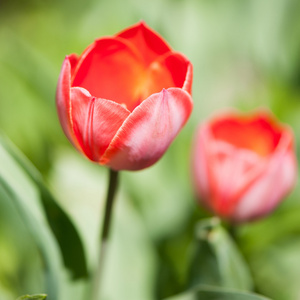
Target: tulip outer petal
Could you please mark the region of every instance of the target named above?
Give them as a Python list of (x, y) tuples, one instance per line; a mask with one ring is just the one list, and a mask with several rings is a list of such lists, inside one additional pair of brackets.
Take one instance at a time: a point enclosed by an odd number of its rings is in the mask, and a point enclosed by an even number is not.
[(75, 148), (80, 149), (80, 147), (76, 138), (73, 131), (72, 116), (71, 109), (72, 111), (71, 105), (70, 92), (72, 71), (75, 67), (77, 62), (77, 55), (73, 54), (66, 57), (63, 63), (58, 81), (56, 93), (56, 105), (59, 119), (64, 132), (68, 139), (73, 144)]
[(87, 157), (96, 162), (98, 162), (105, 151), (118, 130), (130, 113), (128, 110), (119, 104), (109, 100), (92, 97), (86, 89), (75, 87), (71, 89), (72, 116), (73, 120), (73, 129), (82, 150)]
[(141, 103), (127, 118), (119, 130), (101, 159), (100, 163), (105, 164), (116, 170), (139, 170), (147, 167), (155, 163), (164, 153), (180, 130), (186, 122), (192, 110), (193, 105), (191, 97), (188, 93), (181, 89), (177, 88), (170, 88), (166, 90), (164, 89), (159, 93), (153, 94)]
[(241, 196), (238, 203), (236, 205), (232, 219), (237, 223), (254, 220), (271, 212), (279, 203), (291, 190), (296, 183), (297, 173), (297, 164), (292, 145), (292, 135), (287, 131), (282, 138), (274, 154), (266, 158), (266, 165), (259, 179), (254, 182)]

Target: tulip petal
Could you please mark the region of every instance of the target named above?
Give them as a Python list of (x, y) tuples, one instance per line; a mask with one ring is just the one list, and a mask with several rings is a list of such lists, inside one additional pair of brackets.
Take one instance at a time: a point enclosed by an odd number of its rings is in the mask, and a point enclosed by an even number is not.
[(244, 148), (255, 152), (262, 156), (266, 156), (274, 151), (281, 137), (281, 132), (282, 130), (273, 124), (272, 119), (268, 116), (262, 113), (257, 116), (238, 116), (234, 115), (230, 118), (215, 120), (212, 130), (216, 139), (223, 140), (239, 148)]
[(195, 185), (197, 194), (202, 196), (199, 200), (206, 206), (209, 207), (209, 201), (211, 188), (210, 187), (211, 183), (209, 173), (210, 170), (208, 161), (210, 152), (208, 151), (209, 143), (206, 142), (209, 141), (209, 132), (207, 126), (200, 126), (196, 134), (193, 151), (193, 162), (192, 166), (194, 185)]
[(199, 129), (196, 136), (196, 141), (194, 149), (194, 161), (193, 168), (195, 184), (198, 194), (202, 196), (200, 200), (205, 206), (209, 207), (220, 216), (227, 217), (231, 215), (241, 194), (255, 181), (262, 171), (263, 167), (262, 158), (254, 152), (244, 149), (237, 148), (231, 144), (221, 140), (215, 140), (210, 129), (209, 124), (203, 124)]
[(74, 132), (84, 153), (92, 160), (98, 162), (118, 130), (130, 113), (128, 110), (115, 102), (104, 99), (92, 97), (85, 89), (76, 87), (71, 89), (72, 116)]
[(70, 98), (71, 74), (73, 69), (74, 69), (77, 62), (77, 56), (73, 54), (66, 57), (63, 63), (58, 82), (56, 93), (56, 103), (58, 115), (60, 122), (64, 132), (72, 144), (78, 149), (78, 144), (74, 135), (72, 127), (71, 109)]
[[(179, 53), (173, 53), (169, 52), (162, 56), (161, 56), (150, 64), (147, 70), (147, 74), (145, 78), (145, 82), (140, 87), (140, 99), (144, 100), (152, 94), (160, 92), (163, 88), (167, 89), (173, 87), (183, 88), (186, 81), (187, 71), (189, 67), (190, 63), (184, 56)], [(186, 91), (190, 93), (190, 90)]]
[(146, 70), (139, 52), (125, 40), (116, 37), (112, 38), (103, 38), (98, 40), (81, 55), (72, 85), (74, 87), (82, 87), (89, 91), (91, 95), (99, 98), (111, 100), (120, 104), (125, 104), (129, 110), (133, 110), (139, 98), (139, 88), (144, 80)]
[(254, 182), (254, 183), (242, 196), (237, 204), (233, 218), (234, 221), (241, 222), (252, 220), (267, 214), (275, 208), (283, 197), (287, 195), (295, 184), (295, 180), (297, 176), (296, 158), (295, 157), (291, 145), (291, 137), (288, 133), (287, 139), (283, 138), (285, 145), (278, 151), (274, 155), (270, 157), (264, 172), (260, 178)]
[(186, 77), (183, 85), (183, 89), (189, 93), (190, 94), (192, 94), (192, 88), (193, 72), (193, 66), (190, 62), (188, 65)]
[(211, 186), (213, 199), (212, 204), (215, 210), (222, 216), (226, 217), (231, 215), (241, 197), (244, 193), (261, 175), (264, 169), (264, 165), (265, 160), (254, 152), (244, 149), (240, 149), (228, 143), (221, 141), (214, 141), (211, 145), (211, 149), (212, 155), (209, 159), (209, 164), (211, 179)]
[(142, 55), (147, 66), (149, 64), (159, 56), (171, 51), (171, 49), (168, 44), (164, 40), (164, 39), (150, 28), (143, 22), (140, 22), (136, 24), (119, 33), (117, 36), (127, 40), (131, 42), (139, 51)]
[(191, 112), (193, 104), (190, 95), (186, 92), (177, 88), (170, 88), (159, 93), (152, 95), (137, 107), (126, 120), (118, 132), (99, 163), (105, 164), (116, 170), (124, 169), (129, 170), (137, 170), (145, 168), (151, 165), (159, 159), (169, 146), (172, 141), (186, 122)]

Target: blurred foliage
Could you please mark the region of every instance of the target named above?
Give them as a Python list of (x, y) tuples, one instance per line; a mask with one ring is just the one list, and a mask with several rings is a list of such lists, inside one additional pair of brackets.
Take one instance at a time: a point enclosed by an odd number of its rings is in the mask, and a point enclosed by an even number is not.
[(189, 286), (192, 287), (202, 284), (212, 285), (221, 287), (234, 288), (238, 290), (249, 291), (253, 290), (253, 284), (251, 276), (249, 272), (248, 267), (235, 244), (228, 233), (222, 227), (218, 218), (204, 219), (196, 225), (196, 239), (194, 243), (194, 247), (190, 264)]
[(262, 296), (255, 294), (243, 292), (236, 290), (228, 289), (217, 287), (211, 286), (201, 285), (190, 291), (182, 294), (178, 296), (172, 297), (165, 300), (203, 300), (201, 299), (210, 300), (221, 300), (219, 299), (226, 300), (269, 300)]
[[(57, 119), (54, 100), (57, 80), (62, 62), (66, 54), (79, 53), (97, 37), (113, 34), (142, 19), (162, 35), (173, 48), (184, 53), (194, 63), (194, 83), (193, 87), (194, 109), (191, 119), (159, 163), (149, 169), (136, 173), (124, 172), (121, 177), (121, 188), (114, 218), (113, 243), (104, 291), (108, 299), (148, 300), (171, 296), (184, 291), (196, 223), (208, 215), (196, 203), (190, 180), (190, 153), (194, 131), (198, 123), (216, 111), (232, 107), (246, 111), (260, 107), (268, 108), (282, 121), (294, 128), (297, 145), (300, 138), (300, 2), (296, 0), (210, 0), (140, 0), (80, 1), (62, 0), (0, 0), (0, 130), (29, 158), (42, 174), (62, 206), (76, 223), (83, 239), (89, 266), (93, 265), (97, 251), (96, 243), (101, 207), (105, 192), (106, 170), (88, 162), (72, 149), (63, 134)], [(300, 265), (300, 188), (298, 184), (295, 190), (272, 215), (264, 220), (238, 228), (236, 241), (250, 267), (256, 291), (277, 300), (295, 300), (300, 298), (300, 289), (298, 284)], [(15, 300), (17, 292), (30, 293), (41, 292), (44, 283), (42, 259), (33, 239), (10, 201), (0, 198), (0, 299)], [(77, 280), (66, 293), (68, 299), (76, 299), (86, 288), (84, 282)], [(28, 291), (21, 290), (26, 286)]]
[(25, 295), (18, 298), (17, 300), (44, 300), (48, 297), (46, 296), (48, 295), (42, 294), (38, 295)]

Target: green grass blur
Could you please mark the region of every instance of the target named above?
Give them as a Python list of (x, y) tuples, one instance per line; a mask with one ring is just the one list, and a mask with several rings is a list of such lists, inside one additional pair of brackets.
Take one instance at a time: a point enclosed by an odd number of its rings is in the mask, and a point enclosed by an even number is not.
[[(190, 173), (190, 153), (194, 131), (201, 121), (218, 111), (231, 108), (247, 111), (258, 108), (270, 109), (281, 121), (290, 125), (294, 129), (297, 145), (300, 137), (300, 0), (127, 0), (89, 0), (83, 1), (61, 0), (0, 0), (0, 132), (9, 138), (28, 157), (44, 176), (63, 206), (76, 222), (85, 242), (91, 265), (96, 254), (95, 245), (100, 215), (100, 202), (104, 199), (107, 172), (105, 168), (90, 163), (73, 149), (63, 134), (56, 115), (55, 100), (56, 85), (62, 62), (66, 54), (81, 53), (95, 38), (113, 34), (143, 19), (150, 26), (161, 34), (175, 50), (182, 52), (191, 60), (194, 66), (193, 98), (194, 110), (188, 123), (162, 159), (155, 165), (145, 171), (121, 173), (121, 186), (114, 223), (113, 238), (115, 247), (112, 256), (112, 266), (106, 283), (108, 299), (118, 299), (143, 300), (162, 299), (183, 290), (189, 246), (196, 221), (207, 214), (195, 202)], [(239, 244), (251, 268), (257, 292), (278, 300), (295, 300), (300, 298), (300, 188), (298, 184), (293, 192), (271, 217), (256, 223), (243, 226), (238, 233)], [(41, 260), (28, 232), (24, 228), (11, 204), (0, 200), (0, 300), (13, 300), (22, 293), (42, 293), (43, 281)], [(79, 282), (74, 292), (82, 289)]]

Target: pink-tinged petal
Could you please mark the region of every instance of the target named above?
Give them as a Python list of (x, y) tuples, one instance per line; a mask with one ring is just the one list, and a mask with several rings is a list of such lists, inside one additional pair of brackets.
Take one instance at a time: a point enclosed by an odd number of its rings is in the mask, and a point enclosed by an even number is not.
[(213, 210), (217, 211), (219, 215), (226, 217), (231, 216), (241, 196), (261, 175), (264, 169), (264, 159), (255, 153), (246, 149), (239, 149), (228, 143), (221, 141), (212, 141), (210, 149), (211, 156), (208, 160), (209, 166), (209, 171), (211, 186), (211, 193)]
[(143, 102), (136, 108), (126, 120), (116, 135), (100, 162), (107, 165), (116, 170), (139, 170), (147, 167), (153, 164), (161, 157), (180, 130), (186, 122), (191, 112), (193, 104), (190, 95), (186, 92), (177, 88), (171, 88), (160, 93), (151, 96)]
[(183, 85), (183, 89), (187, 91), (190, 94), (192, 94), (192, 88), (193, 72), (193, 67), (191, 63), (189, 62), (188, 66), (187, 71), (186, 77)]
[(205, 142), (209, 139), (208, 127), (203, 124), (197, 131), (194, 144), (192, 156), (193, 158), (192, 168), (194, 185), (196, 189), (196, 193), (201, 196), (199, 200), (207, 207), (209, 207), (209, 202), (208, 200), (210, 196), (210, 187), (209, 174), (208, 176), (209, 170), (208, 157), (209, 151), (207, 148), (209, 147), (209, 143)]
[(118, 130), (130, 113), (128, 110), (115, 102), (104, 99), (92, 97), (85, 89), (73, 87), (71, 91), (72, 115), (74, 132), (83, 151), (87, 157), (94, 161), (98, 162)]
[(116, 37), (112, 38), (103, 38), (98, 40), (91, 46), (84, 53), (81, 57), (75, 72), (74, 79), (72, 85), (74, 87), (82, 87), (89, 91), (92, 96), (105, 99), (111, 100), (120, 104), (125, 104), (130, 111), (136, 106), (136, 102), (140, 100), (140, 87), (144, 81), (146, 70), (140, 55), (128, 42)]
[(164, 39), (150, 28), (143, 22), (140, 22), (136, 24), (119, 33), (117, 36), (127, 40), (135, 46), (139, 51), (142, 55), (146, 64), (149, 64), (159, 56), (171, 51), (171, 49)]
[(278, 204), (291, 190), (295, 183), (297, 176), (297, 164), (292, 145), (291, 135), (289, 133), (284, 136), (278, 149), (273, 155), (268, 158), (267, 164), (262, 175), (241, 197), (238, 202), (232, 219), (236, 222), (241, 222), (253, 220), (267, 214), (273, 210)]
[(196, 136), (193, 165), (194, 181), (197, 193), (200, 195), (200, 201), (207, 207), (221, 216), (226, 217), (231, 215), (242, 192), (245, 189), (254, 182), (262, 171), (263, 167), (261, 162), (262, 158), (254, 152), (244, 149), (239, 149), (229, 143), (217, 139), (216, 141), (211, 131), (209, 122), (200, 126)]
[(63, 63), (60, 74), (57, 87), (56, 94), (56, 103), (58, 115), (60, 122), (64, 132), (72, 144), (76, 147), (78, 147), (78, 144), (74, 135), (72, 127), (71, 108), (70, 97), (71, 77), (72, 71), (75, 67), (77, 62), (77, 55), (71, 55), (66, 57)]

